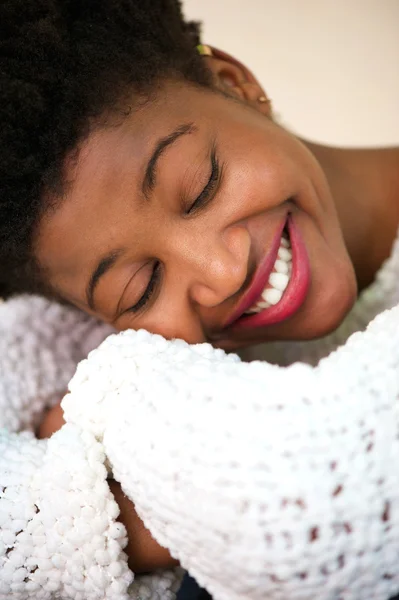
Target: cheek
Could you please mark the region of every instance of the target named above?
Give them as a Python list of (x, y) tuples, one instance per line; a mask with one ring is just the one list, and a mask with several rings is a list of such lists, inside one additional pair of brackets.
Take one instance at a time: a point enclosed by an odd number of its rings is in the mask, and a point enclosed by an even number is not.
[[(249, 135), (243, 131), (236, 139), (232, 147), (229, 175), (226, 179), (225, 194), (231, 201), (229, 205), (236, 218), (249, 219), (255, 225), (255, 219), (264, 227), (268, 228), (273, 209), (279, 215), (279, 209), (286, 201), (291, 199), (293, 208), (302, 215), (305, 229), (309, 228), (311, 237), (315, 237), (315, 244), (310, 244), (311, 248), (315, 248), (315, 260), (327, 252), (329, 253), (328, 263), (332, 261), (347, 268), (348, 258), (336, 209), (326, 177), (317, 160), (304, 144), (277, 125), (265, 119), (266, 123)], [(324, 252), (316, 251), (319, 245)], [(254, 219), (257, 214), (260, 218)]]
[(262, 117), (256, 129), (246, 133), (244, 130), (240, 132), (234, 146), (239, 149), (236, 155), (241, 164), (245, 166), (252, 179), (260, 185), (267, 185), (271, 196), (281, 194), (285, 196), (291, 192), (301, 179), (314, 175), (315, 164), (312, 156), (300, 141), (274, 122)]
[(230, 201), (230, 207), (241, 212), (243, 217), (248, 216), (258, 211), (262, 211), (274, 208), (297, 194), (301, 184), (296, 164), (286, 156), (282, 156), (280, 152), (274, 151), (260, 142), (252, 145), (250, 151), (237, 153), (226, 165), (223, 192), (223, 196)]
[(272, 124), (269, 140), (270, 146), (267, 151), (268, 155), (270, 174), (267, 185), (278, 194), (286, 199), (292, 198), (299, 208), (303, 210), (315, 220), (319, 228), (332, 235), (333, 230), (335, 230), (334, 236), (341, 236), (336, 208), (326, 176), (319, 163), (315, 157), (305, 144), (277, 125)]

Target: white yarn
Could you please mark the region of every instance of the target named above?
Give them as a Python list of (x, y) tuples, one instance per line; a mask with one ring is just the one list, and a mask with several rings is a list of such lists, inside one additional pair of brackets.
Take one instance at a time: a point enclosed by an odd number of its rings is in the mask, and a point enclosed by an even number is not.
[(37, 424), (45, 408), (61, 400), (66, 391), (68, 382), (75, 371), (77, 363), (111, 333), (113, 329), (90, 318), (80, 311), (54, 303), (39, 297), (22, 296), (0, 304), (0, 426), (16, 432), (25, 429), (33, 429)]
[(127, 588), (132, 579), (122, 548), (126, 545), (126, 530), (116, 520), (119, 510), (106, 482), (103, 450), (89, 434), (78, 434), (72, 426), (65, 427), (50, 440), (37, 441), (30, 433), (9, 433), (35, 428), (44, 409), (62, 398), (78, 362), (113, 330), (78, 312), (37, 297), (22, 297), (0, 304), (0, 429), (0, 482), (0, 600), (24, 599), (46, 600), (56, 596), (64, 599), (83, 600), (127, 597)]
[[(250, 392), (254, 384), (249, 381), (241, 383), (246, 404), (240, 403), (233, 377), (215, 402), (215, 391), (209, 390), (209, 379), (216, 377), (207, 361), (195, 370), (204, 370), (204, 382), (197, 373), (195, 387), (190, 383), (190, 395), (186, 398), (182, 391), (187, 383), (185, 368), (176, 371), (174, 376), (163, 371), (168, 354), (162, 355), (152, 367), (160, 369), (156, 377), (158, 389), (151, 390), (144, 376), (134, 382), (142, 388), (140, 398), (145, 400), (137, 414), (132, 414), (131, 398), (122, 408), (134, 420), (137, 440), (130, 434), (129, 455), (143, 447), (147, 454), (141, 456), (131, 476), (137, 478), (132, 494), (136, 503), (141, 497), (140, 512), (160, 540), (170, 540), (175, 554), (179, 555), (180, 543), (183, 562), (191, 565), (185, 553), (190, 552), (193, 573), (214, 592), (216, 598), (236, 598), (225, 590), (244, 581), (240, 572), (252, 581), (239, 597), (250, 600), (259, 592), (256, 581), (262, 571), (254, 568), (251, 576), (252, 556), (260, 546), (255, 545), (235, 570), (231, 568), (241, 544), (260, 525), (264, 528), (274, 509), (277, 522), (281, 524), (279, 535), (274, 534), (277, 526), (273, 523), (274, 539), (267, 534), (266, 541), (272, 543), (272, 557), (263, 563), (266, 585), (273, 587), (274, 597), (289, 600), (291, 591), (287, 591), (288, 582), (292, 582), (294, 597), (307, 598), (311, 596), (315, 579), (319, 584), (330, 583), (322, 590), (332, 598), (385, 599), (397, 590), (397, 574), (387, 570), (393, 558), (397, 563), (396, 537), (397, 503), (392, 501), (383, 532), (381, 528), (382, 496), (394, 497), (399, 487), (394, 462), (397, 443), (384, 443), (384, 436), (392, 436), (397, 419), (396, 410), (388, 419), (391, 405), (386, 394), (393, 383), (392, 360), (396, 347), (383, 351), (376, 329), (373, 334), (379, 342), (364, 349), (369, 358), (378, 350), (369, 372), (358, 371), (361, 361), (352, 351), (340, 353), (338, 363), (333, 356), (315, 372), (298, 365), (284, 371), (283, 386), (287, 385), (286, 376), (300, 377), (297, 386), (304, 391), (312, 403), (306, 417), (303, 409), (295, 412), (292, 406), (301, 407), (301, 402), (292, 402), (292, 391), (286, 387), (270, 389), (270, 382), (267, 376), (268, 397), (264, 398), (264, 389), (256, 391), (263, 395), (261, 403), (254, 402)], [(0, 426), (14, 432), (35, 427), (44, 408), (61, 398), (76, 364), (109, 333), (110, 329), (89, 319), (79, 312), (35, 297), (23, 297), (0, 304)], [(78, 492), (61, 487), (60, 477), (53, 476), (51, 465), (60, 465), (58, 449), (63, 451), (62, 470), (73, 470), (72, 457), (64, 429), (53, 437), (56, 442), (36, 441), (31, 434), (0, 434), (0, 529), (1, 533), (0, 570), (1, 598), (52, 598), (53, 594), (42, 586), (35, 592), (28, 591), (31, 579), (20, 581), (18, 591), (5, 593), (5, 582), (22, 575), (21, 567), (13, 567), (10, 558), (17, 540), (20, 554), (40, 555), (43, 539), (51, 539), (52, 526), (42, 510), (36, 515), (32, 494), (41, 495), (43, 506), (49, 507), (51, 498), (57, 503), (70, 494), (78, 498)], [(364, 327), (378, 312), (399, 303), (399, 245), (397, 241), (392, 257), (381, 270), (375, 283), (363, 294), (349, 317), (333, 335), (317, 342), (269, 345), (274, 355), (279, 352), (277, 360), (284, 364), (301, 359), (316, 365), (320, 358), (345, 341), (349, 334)], [(270, 435), (268, 451), (270, 463), (261, 455), (257, 464), (269, 469), (278, 478), (272, 495), (268, 491), (266, 516), (254, 509), (256, 505), (243, 503), (238, 517), (229, 522), (229, 516), (235, 513), (220, 501), (227, 495), (235, 508), (250, 479), (254, 453), (265, 446), (266, 431)], [(129, 591), (131, 597), (137, 599), (172, 600), (182, 572), (170, 570), (153, 576), (136, 577)], [(313, 480), (318, 500), (309, 505), (324, 526), (324, 505), (330, 510), (334, 505), (339, 517), (329, 538), (324, 527), (311, 534), (318, 539), (309, 542), (307, 524), (303, 518), (304, 504), (299, 496), (293, 503), (288, 501), (296, 488), (308, 494)], [(360, 402), (352, 390), (358, 376), (363, 383), (378, 381), (382, 395), (378, 399), (380, 410), (370, 408), (371, 393), (363, 402), (363, 391)], [(290, 569), (296, 567), (299, 578), (280, 581), (270, 576), (270, 560), (275, 567), (280, 554), (285, 561), (291, 555)], [(214, 536), (216, 547), (208, 554), (192, 542), (192, 530), (202, 522), (206, 536)], [(328, 452), (336, 448), (347, 451), (346, 461), (330, 463), (331, 473), (322, 468)], [(93, 493), (90, 502), (99, 504), (98, 514), (106, 515), (104, 508), (108, 503), (108, 492), (102, 484), (99, 494)], [(82, 466), (89, 439), (95, 448), (97, 443), (87, 432), (81, 439), (72, 428), (77, 448), (81, 443), (80, 458)], [(329, 420), (330, 440), (323, 444), (315, 424), (324, 416)], [(326, 391), (336, 390), (337, 402), (327, 401), (317, 388), (322, 376), (327, 382)], [(236, 460), (226, 444), (229, 428), (234, 425), (237, 436)], [(263, 431), (254, 415), (265, 412), (265, 403), (273, 416)], [(294, 525), (303, 522), (303, 534), (296, 533), (299, 543), (290, 547), (291, 541), (287, 534)], [(333, 503), (329, 496), (332, 473), (351, 488), (334, 488)], [(30, 536), (31, 518), (43, 521), (40, 536)], [(114, 421), (110, 432), (104, 434), (104, 444), (108, 436), (116, 458), (118, 457), (117, 442), (110, 433), (117, 427)], [(348, 579), (348, 571), (353, 573), (347, 592), (338, 595), (339, 582)], [(275, 489), (282, 489), (292, 494), (279, 505)], [(48, 572), (62, 581), (65, 566), (57, 563), (57, 569)], [(367, 440), (366, 424), (373, 421), (375, 440)], [(340, 528), (343, 516), (352, 513), (356, 529), (349, 523)], [(370, 551), (380, 535), (385, 536), (380, 550), (374, 554)], [(93, 465), (93, 476), (103, 483), (100, 463)], [(208, 391), (213, 420), (206, 421), (206, 400)], [(219, 516), (224, 528), (229, 527), (226, 540), (220, 539)], [(387, 322), (383, 320), (377, 324), (385, 341)], [(373, 562), (369, 569), (371, 587), (367, 587), (367, 563), (371, 555)], [(208, 432), (216, 447), (212, 457), (207, 440)], [(376, 475), (381, 467), (388, 475), (383, 483)], [(351, 557), (351, 563), (343, 562), (340, 547)], [(64, 595), (73, 592), (69, 589), (57, 594), (58, 598), (80, 597)], [(253, 421), (254, 435), (248, 433), (248, 419)], [(360, 557), (358, 546), (367, 545), (367, 552)], [(155, 472), (147, 472), (146, 465), (154, 462)], [(254, 481), (249, 488), (250, 494), (259, 490)], [(356, 407), (359, 411), (359, 422), (353, 426)], [(308, 573), (300, 569), (302, 562), (311, 567)], [(126, 562), (122, 552), (119, 561), (123, 571)], [(279, 399), (284, 400), (285, 409), (278, 411)], [(121, 439), (125, 445), (126, 429), (121, 428)], [(229, 548), (220, 555), (215, 550), (221, 546)], [(373, 451), (362, 452), (367, 441), (366, 449), (374, 442)], [(206, 487), (212, 493), (201, 502)], [(309, 477), (301, 480), (305, 464)], [(301, 452), (288, 457), (299, 444)], [(391, 374), (385, 381), (383, 375), (385, 367)], [(179, 506), (171, 506), (171, 498), (177, 498)], [(366, 528), (365, 505), (370, 517)], [(174, 391), (170, 404), (164, 398)], [(279, 457), (280, 471), (276, 468), (275, 457)], [(330, 589), (333, 581), (338, 582), (334, 592)], [(224, 363), (219, 352), (216, 362)], [(236, 398), (240, 409), (235, 415)], [(191, 505), (183, 504), (189, 495)], [(383, 380), (388, 390), (381, 390)], [(296, 553), (301, 548), (306, 550), (304, 554)], [(384, 574), (395, 578), (384, 580)], [(262, 354), (266, 356), (267, 349), (262, 347)], [(126, 390), (128, 385), (125, 381), (121, 387)], [(351, 475), (358, 473), (359, 482)], [(86, 561), (92, 556), (84, 552)], [(284, 388), (289, 397), (282, 397)], [(344, 401), (350, 410), (343, 410)], [(367, 477), (359, 476), (366, 469)], [(212, 582), (213, 570), (218, 571)], [(189, 470), (194, 467), (192, 480)], [(378, 572), (382, 578), (378, 586)], [(394, 324), (392, 333), (399, 328)], [(248, 360), (255, 357), (249, 352)], [(242, 365), (236, 365), (242, 373)], [(39, 567), (33, 575), (42, 571)], [(49, 479), (44, 483), (46, 472)], [(206, 436), (201, 442), (200, 434)], [(193, 347), (189, 352), (198, 352)], [(351, 494), (354, 484), (356, 492)], [(116, 393), (115, 401), (120, 402)]]
[[(115, 521), (118, 510), (104, 478), (103, 455), (94, 439), (85, 437), (81, 440), (64, 429), (49, 440), (38, 441), (29, 433), (11, 434), (25, 429), (34, 430), (45, 409), (61, 399), (78, 362), (113, 330), (78, 311), (37, 297), (22, 296), (0, 304), (0, 600), (61, 598), (66, 599), (111, 598), (116, 585), (116, 598), (120, 600), (124, 595), (117, 590), (126, 589), (133, 576), (127, 575), (126, 558), (121, 550), (125, 544), (124, 538), (111, 540), (112, 532), (124, 531)], [(129, 589), (129, 599), (173, 600), (182, 575), (181, 570), (175, 569), (148, 577), (137, 577)], [(53, 552), (57, 518), (63, 533), (58, 533), (59, 546), (65, 553), (72, 548), (67, 540), (73, 536), (77, 525), (83, 528), (89, 541), (95, 534), (99, 547), (106, 545), (112, 549), (112, 565), (99, 565), (89, 545), (82, 543), (71, 556)], [(104, 527), (103, 532), (96, 535), (96, 522), (90, 519), (94, 509)], [(82, 579), (83, 570), (70, 581), (80, 561), (85, 562), (87, 575)], [(68, 503), (76, 509), (75, 517), (66, 519), (65, 512)], [(91, 491), (84, 494), (72, 485), (74, 479)], [(36, 554), (41, 559), (38, 565), (34, 563)], [(115, 584), (110, 579), (109, 572), (114, 574)], [(20, 566), (21, 556), (27, 560)], [(94, 579), (89, 573), (98, 573)], [(91, 589), (94, 580), (97, 588)]]
[(127, 542), (125, 527), (116, 521), (119, 509), (107, 484), (103, 450), (93, 436), (67, 424), (49, 440), (37, 441), (28, 433), (16, 435), (0, 429), (0, 600), (46, 600), (59, 597), (65, 600), (124, 600), (128, 598), (127, 590), (132, 578), (123, 549)]
[(79, 366), (63, 403), (66, 420), (94, 435), (103, 446), (113, 473), (155, 538), (219, 600), (303, 599), (334, 600), (386, 600), (399, 590), (399, 306), (378, 316), (365, 332), (353, 335), (346, 345), (313, 368), (300, 363), (284, 369), (262, 362), (246, 363), (207, 344), (191, 346), (181, 341), (167, 342), (164, 338), (141, 331), (128, 331), (110, 337)]

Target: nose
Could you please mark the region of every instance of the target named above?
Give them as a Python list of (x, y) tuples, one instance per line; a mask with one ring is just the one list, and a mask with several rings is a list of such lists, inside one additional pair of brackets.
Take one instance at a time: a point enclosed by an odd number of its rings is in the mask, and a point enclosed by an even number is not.
[(186, 264), (185, 269), (188, 279), (187, 285), (189, 298), (195, 304), (205, 308), (211, 308), (219, 305), (239, 292), (243, 287), (247, 277), (249, 264), (250, 238), (248, 231), (243, 227), (235, 227), (227, 230), (210, 241), (209, 236), (204, 236), (188, 249), (184, 256)]

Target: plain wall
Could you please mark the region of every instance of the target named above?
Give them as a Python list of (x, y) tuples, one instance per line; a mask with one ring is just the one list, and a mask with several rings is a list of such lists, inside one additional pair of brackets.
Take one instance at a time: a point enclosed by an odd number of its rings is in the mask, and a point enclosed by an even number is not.
[(282, 123), (298, 134), (315, 141), (348, 146), (369, 146), (399, 144), (399, 0), (183, 0), (184, 13), (189, 17), (203, 21), (203, 41), (233, 54), (251, 69), (264, 86)]

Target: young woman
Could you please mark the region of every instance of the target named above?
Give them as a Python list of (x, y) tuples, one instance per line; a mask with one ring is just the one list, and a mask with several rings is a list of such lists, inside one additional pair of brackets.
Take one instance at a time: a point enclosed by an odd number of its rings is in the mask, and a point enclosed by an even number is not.
[[(201, 46), (196, 25), (184, 21), (177, 0), (62, 1), (34, 0), (22, 3), (12, 1), (0, 7), (0, 295), (5, 299), (24, 292), (34, 292), (70, 304), (119, 330), (143, 328), (168, 338), (179, 337), (191, 343), (206, 342), (226, 350), (242, 350), (243, 357), (267, 356), (250, 350), (255, 346), (270, 341), (312, 340), (336, 331), (348, 315), (360, 293), (371, 284), (384, 261), (390, 256), (399, 223), (399, 149), (345, 150), (320, 146), (296, 138), (274, 120), (268, 95), (248, 68), (220, 50)], [(132, 509), (116, 486), (113, 490), (127, 519)], [(171, 563), (165, 556), (153, 564), (145, 563), (144, 569)], [(132, 518), (132, 531), (141, 524)]]
[[(140, 328), (193, 342), (208, 341), (230, 350), (276, 339), (306, 339), (323, 336), (338, 326), (355, 302), (358, 292), (371, 283), (383, 260), (389, 256), (399, 220), (399, 149), (343, 151), (302, 142), (274, 122), (266, 93), (249, 70), (232, 58), (217, 50), (209, 57), (199, 55), (193, 28), (183, 23), (176, 3), (54, 3), (42, 2), (21, 12), (18, 3), (3, 8), (2, 22), (8, 24), (2, 35), (1, 220), (1, 296), (40, 289), (114, 325), (117, 329)], [(301, 248), (298, 267), (286, 278), (268, 280), (268, 260), (283, 237)], [(284, 297), (274, 292), (265, 295), (269, 306), (250, 320), (263, 289), (269, 286), (277, 292), (292, 283)]]

